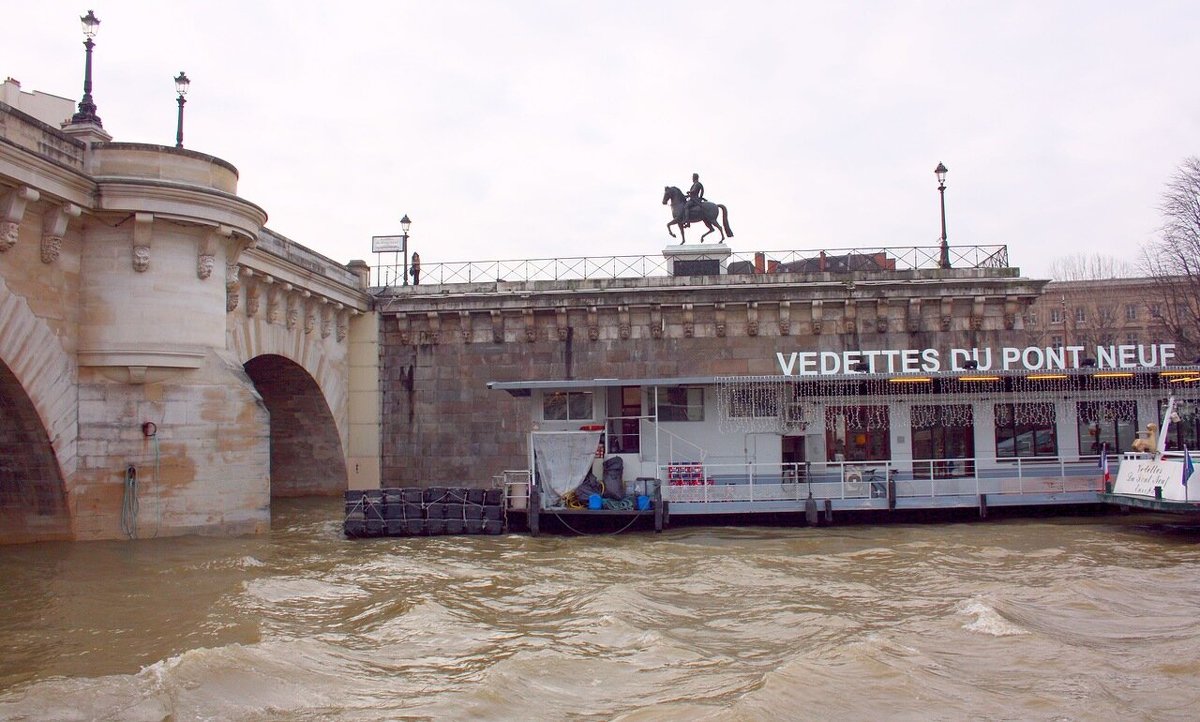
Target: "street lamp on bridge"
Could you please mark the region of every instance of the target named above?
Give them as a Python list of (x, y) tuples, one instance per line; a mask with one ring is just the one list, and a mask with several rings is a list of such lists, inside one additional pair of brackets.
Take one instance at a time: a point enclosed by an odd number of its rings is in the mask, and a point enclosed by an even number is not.
[(401, 240), (402, 238), (403, 278), (402, 285), (409, 286), (408, 259), (408, 246), (409, 232), (411, 225), (411, 221), (405, 213), (400, 222), (402, 230)]
[(947, 269), (951, 267), (947, 237), (946, 224), (945, 201), (945, 177), (948, 171), (940, 161), (934, 171), (939, 183), (938, 188), (940, 196), (941, 214), (941, 220), (940, 257), (939, 264), (940, 268)]
[(185, 97), (188, 91), (190, 81), (182, 70), (179, 75), (174, 78), (176, 91), (178, 95), (178, 114), (177, 127), (176, 148), (183, 148), (183, 126), (184, 106), (186, 102)]
[(78, 112), (72, 115), (71, 123), (89, 123), (102, 127), (101, 119), (95, 114), (97, 109), (92, 98), (92, 54), (95, 44), (92, 39), (97, 32), (100, 22), (91, 9), (87, 15), (80, 18), (85, 39), (84, 45), (86, 50), (84, 93), (81, 101), (78, 106)]

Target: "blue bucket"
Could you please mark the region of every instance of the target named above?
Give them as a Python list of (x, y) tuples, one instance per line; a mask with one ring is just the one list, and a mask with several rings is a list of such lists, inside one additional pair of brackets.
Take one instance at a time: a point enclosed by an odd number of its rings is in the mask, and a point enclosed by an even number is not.
[(645, 511), (650, 509), (650, 498), (645, 495), (639, 495), (636, 500), (637, 510), (640, 511)]
[(602, 497), (598, 494), (591, 494), (588, 498), (588, 508), (591, 510), (600, 510), (602, 507)]

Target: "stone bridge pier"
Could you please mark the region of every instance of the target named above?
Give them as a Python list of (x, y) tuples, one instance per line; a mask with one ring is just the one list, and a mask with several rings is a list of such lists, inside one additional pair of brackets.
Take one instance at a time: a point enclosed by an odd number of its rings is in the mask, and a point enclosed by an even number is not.
[[(0, 103), (0, 543), (58, 539), (90, 539), (260, 532), (268, 528), (272, 495), (340, 494), (353, 475), (377, 473), (377, 430), (366, 435), (367, 445), (350, 454), (355, 385), (371, 392), (374, 372), (366, 266), (342, 266), (265, 229), (266, 212), (237, 195), (238, 171), (226, 161), (190, 150), (114, 141), (96, 124), (57, 128), (9, 103)], [(360, 382), (353, 379), (353, 344), (361, 328), (368, 338)]]

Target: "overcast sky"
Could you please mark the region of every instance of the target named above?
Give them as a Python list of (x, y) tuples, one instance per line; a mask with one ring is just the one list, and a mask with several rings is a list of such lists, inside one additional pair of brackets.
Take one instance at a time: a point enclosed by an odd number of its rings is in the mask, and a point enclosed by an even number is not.
[(0, 0), (0, 73), (21, 81), (23, 89), (80, 99), (84, 56), (78, 18), (91, 8), (101, 20), (94, 60), (94, 98), (105, 129), (119, 141), (174, 144), (176, 111), (173, 77), (183, 69), (192, 81), (185, 116), (185, 147), (227, 159), (240, 170), (239, 194), (267, 210), (269, 228), (341, 262), (360, 257), (374, 265), (370, 236), (397, 233), (403, 213), (413, 220), (410, 245), (425, 262), (659, 253), (669, 242), (663, 186), (687, 186), (698, 171), (710, 198), (728, 206), (735, 251), (935, 245), (941, 235), (935, 165), (947, 165), (947, 225), (951, 245), (1008, 244), (1011, 262), (1029, 276), (1045, 277), (1051, 261), (1074, 253), (1130, 257), (1157, 234), (1162, 187), (1184, 157), (1199, 153), (1200, 92), (1195, 89), (1200, 4), (1193, 2), (723, 2), (527, 0), (408, 2), (206, 0), (198, 2), (92, 0), (89, 4)]

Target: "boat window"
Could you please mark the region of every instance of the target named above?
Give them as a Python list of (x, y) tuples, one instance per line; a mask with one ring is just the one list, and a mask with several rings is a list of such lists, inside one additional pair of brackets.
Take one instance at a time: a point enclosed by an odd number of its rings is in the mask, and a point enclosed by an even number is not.
[(995, 404), (995, 425), (996, 457), (1003, 458), (1057, 457), (1058, 453), (1056, 431), (1056, 417), (1055, 408), (1052, 403), (1028, 403), (1024, 404)]
[(828, 406), (826, 410), (826, 439), (827, 461), (868, 461), (887, 460), (891, 457), (890, 448), (890, 422), (887, 406), (846, 406), (842, 407)]
[(1119, 401), (1077, 402), (1079, 450), (1081, 455), (1099, 455), (1106, 443), (1110, 454), (1130, 450), (1138, 427), (1136, 402), (1131, 400)]
[(970, 404), (946, 404), (942, 405), (915, 405), (911, 407), (911, 430), (914, 479), (945, 478), (974, 475), (974, 414)]
[(585, 421), (594, 419), (593, 393), (589, 391), (582, 392), (578, 391), (560, 392), (548, 392), (543, 395), (543, 420), (550, 421)]
[(658, 415), (659, 421), (704, 421), (704, 391), (703, 387), (676, 386), (656, 388)]
[[(1185, 446), (1190, 450), (1200, 448), (1200, 401), (1194, 400), (1181, 400), (1176, 403), (1175, 411), (1179, 417), (1177, 421), (1173, 419), (1167, 430), (1167, 450), (1182, 450)], [(1161, 419), (1166, 408), (1167, 400), (1159, 400), (1157, 418)]]
[[(609, 414), (607, 439), (609, 453), (637, 453), (640, 448), (640, 418), (642, 414), (641, 399), (641, 388), (636, 386), (610, 388), (608, 406)], [(618, 412), (618, 416), (613, 416), (614, 410)]]

